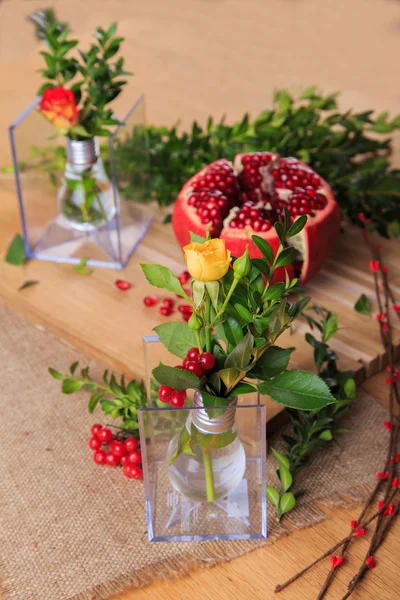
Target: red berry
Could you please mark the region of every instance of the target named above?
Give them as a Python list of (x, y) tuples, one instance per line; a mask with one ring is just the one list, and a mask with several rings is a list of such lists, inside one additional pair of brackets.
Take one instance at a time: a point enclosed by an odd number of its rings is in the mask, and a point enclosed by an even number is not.
[(129, 453), (137, 449), (139, 445), (139, 442), (137, 438), (132, 437), (125, 439), (125, 448), (128, 453)]
[(137, 465), (131, 465), (130, 473), (129, 477), (137, 480), (142, 479), (143, 475), (143, 472), (141, 468)]
[(100, 449), (102, 444), (102, 443), (98, 438), (94, 437), (92, 437), (89, 441), (89, 446), (92, 450), (96, 451)]
[(198, 348), (191, 348), (187, 353), (187, 359), (190, 361), (196, 361), (198, 358), (200, 354), (200, 352)]
[(199, 358), (201, 364), (205, 370), (210, 370), (214, 367), (215, 363), (215, 359), (213, 355), (209, 352), (205, 352), (200, 356), (200, 360)]
[(98, 437), (101, 441), (101, 442), (106, 443), (111, 441), (113, 437), (112, 431), (108, 428), (101, 428), (103, 429), (99, 432)]
[(143, 302), (146, 307), (151, 307), (158, 303), (158, 298), (155, 296), (146, 296), (143, 300)]
[(127, 452), (124, 443), (120, 441), (116, 440), (112, 440), (109, 444), (109, 451), (114, 455), (120, 457), (124, 456)]
[(185, 390), (176, 390), (170, 397), (170, 401), (171, 407), (176, 408), (182, 408), (185, 404), (186, 399), (187, 395)]
[(158, 397), (161, 402), (168, 403), (171, 395), (174, 391), (171, 387), (165, 385), (161, 385), (158, 392)]
[(123, 464), (123, 466), (127, 464), (129, 464), (129, 458), (128, 454), (123, 455), (125, 456), (120, 457), (120, 462), (122, 466)]
[(174, 300), (171, 298), (166, 298), (163, 300), (163, 304), (171, 309), (172, 309), (174, 305)]
[(188, 372), (190, 372), (194, 374), (198, 377), (200, 378), (204, 376), (204, 371), (202, 365), (198, 362), (192, 361), (188, 361), (185, 368)]
[(126, 477), (130, 478), (131, 476), (132, 469), (132, 465), (128, 463), (125, 463), (123, 467), (123, 472)]
[(94, 459), (95, 463), (101, 465), (105, 464), (106, 457), (106, 453), (102, 450), (100, 450), (94, 453)]
[(117, 456), (109, 452), (107, 454), (106, 452), (105, 463), (108, 465), (114, 467), (118, 466), (120, 463), (120, 457)]
[(141, 465), (142, 463), (142, 455), (140, 450), (136, 450), (129, 454), (129, 463), (136, 465)]
[(94, 437), (98, 437), (99, 434), (102, 429), (102, 426), (99, 424), (94, 424), (91, 429), (91, 432)]
[(188, 358), (185, 358), (182, 363), (182, 366), (185, 370), (186, 368), (188, 363), (191, 362)]
[(117, 280), (116, 279), (115, 284), (120, 290), (124, 291), (129, 290), (132, 286), (132, 284), (127, 281), (123, 280)]
[(191, 313), (192, 311), (192, 307), (189, 305), (180, 305), (178, 308), (179, 312), (183, 313), (181, 314)]
[(169, 306), (163, 305), (161, 306), (160, 306), (158, 311), (160, 315), (167, 316), (171, 315), (172, 311), (172, 310)]

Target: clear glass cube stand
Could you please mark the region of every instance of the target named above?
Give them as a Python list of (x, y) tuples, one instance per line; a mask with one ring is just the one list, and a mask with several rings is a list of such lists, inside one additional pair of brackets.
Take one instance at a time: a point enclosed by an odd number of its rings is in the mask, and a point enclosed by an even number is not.
[[(55, 128), (38, 111), (39, 97), (34, 101), (10, 127), (9, 132), (26, 255), (31, 258), (74, 264), (78, 264), (85, 257), (88, 265), (119, 269), (123, 268), (150, 227), (152, 220), (144, 203), (139, 202), (149, 197), (149, 150), (143, 126), (145, 122), (145, 107), (143, 95), (136, 101), (126, 116), (108, 138), (97, 139), (100, 144), (100, 159), (91, 175), (100, 178), (96, 196), (105, 198), (107, 206), (103, 212), (104, 218), (91, 225), (75, 222), (62, 209), (63, 202), (61, 197), (66, 195), (65, 176), (68, 171), (66, 152), (66, 140), (60, 137), (54, 138)], [(79, 174), (74, 173), (72, 178), (79, 179)], [(95, 199), (91, 208), (97, 208)], [(103, 193), (105, 183), (109, 188)], [(71, 202), (69, 208), (75, 206)]]
[[(211, 465), (215, 498), (212, 502), (203, 499), (204, 457), (199, 446), (195, 447), (195, 456), (180, 454), (175, 460), (169, 461), (174, 454), (182, 437), (193, 430), (192, 420), (196, 420), (195, 412), (205, 410), (191, 405), (190, 398), (187, 407), (180, 409), (173, 409), (157, 400), (157, 384), (150, 376), (152, 368), (161, 361), (174, 366), (180, 360), (168, 354), (156, 336), (144, 338), (146, 369), (148, 375), (146, 379), (149, 407), (139, 411), (139, 424), (144, 476), (146, 510), (149, 541), (200, 541), (246, 539), (261, 539), (267, 537), (266, 468), (266, 407), (258, 403), (259, 399), (257, 394), (239, 397), (237, 406), (227, 409), (235, 412), (232, 416), (233, 428), (229, 431), (212, 436), (212, 447), (206, 449)], [(218, 490), (228, 489), (226, 494)]]

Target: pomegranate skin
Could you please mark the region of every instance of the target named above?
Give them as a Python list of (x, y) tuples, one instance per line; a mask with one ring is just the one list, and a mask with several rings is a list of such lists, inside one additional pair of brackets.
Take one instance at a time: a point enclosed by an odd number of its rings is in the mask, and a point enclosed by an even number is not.
[[(303, 263), (301, 269), (300, 281), (304, 284), (316, 275), (332, 249), (340, 231), (341, 212), (330, 187), (319, 175), (320, 180), (319, 191), (326, 197), (326, 204), (322, 209), (313, 211), (313, 215), (309, 216), (304, 230), (294, 238), (289, 239), (290, 244), (296, 247), (301, 254)], [(204, 175), (209, 168), (216, 164), (217, 161), (207, 166), (189, 180), (183, 187), (175, 203), (172, 216), (172, 224), (176, 238), (181, 247), (190, 243), (190, 231), (204, 238), (206, 229), (194, 207), (188, 205), (187, 200), (193, 191), (193, 183), (199, 177)], [(246, 225), (243, 229), (229, 228), (229, 222), (233, 217), (228, 215), (219, 234), (220, 239), (225, 239), (227, 247), (233, 256), (238, 256), (242, 255), (248, 244), (251, 258), (261, 257), (262, 255), (250, 237), (255, 234), (269, 242), (275, 254), (279, 246), (279, 240), (273, 227), (267, 232), (254, 231), (250, 225)], [(292, 265), (288, 265), (285, 269), (291, 277), (295, 277)], [(309, 167), (300, 161), (296, 161), (296, 164), (310, 171)], [(235, 165), (246, 155), (242, 154), (235, 158)], [(272, 154), (271, 165), (280, 158)], [(237, 206), (242, 206), (241, 198), (238, 192)], [(284, 268), (277, 279), (285, 278)], [(277, 193), (282, 193), (280, 189)]]

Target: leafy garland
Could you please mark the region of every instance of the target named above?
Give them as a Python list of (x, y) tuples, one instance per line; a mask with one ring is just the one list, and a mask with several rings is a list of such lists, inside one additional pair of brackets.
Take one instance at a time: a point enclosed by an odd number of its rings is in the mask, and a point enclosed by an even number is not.
[(312, 86), (296, 97), (284, 89), (276, 91), (272, 108), (264, 111), (253, 120), (246, 114), (240, 122), (228, 126), (223, 120), (215, 124), (211, 116), (204, 128), (194, 121), (190, 132), (180, 131), (178, 125), (171, 127), (137, 127), (131, 136), (127, 137), (116, 150), (115, 157), (119, 171), (124, 174), (126, 191), (131, 194), (138, 178), (135, 156), (140, 146), (147, 145), (150, 155), (149, 174), (152, 196), (160, 205), (169, 205), (174, 202), (183, 184), (203, 167), (221, 157), (232, 160), (237, 153), (265, 150), (277, 152), (284, 156), (295, 156), (311, 166), (330, 184), (343, 213), (354, 223), (358, 223), (358, 214), (362, 211), (371, 220), (382, 235), (400, 235), (400, 169), (390, 169), (389, 158), (392, 152), (392, 140), (386, 135), (400, 129), (400, 115), (390, 121), (386, 112), (374, 118), (372, 110), (357, 112), (350, 110), (341, 113), (338, 108), (338, 93), (325, 95)]
[(337, 316), (322, 307), (313, 305), (303, 316), (307, 321), (311, 329), (317, 329), (320, 333), (321, 341), (317, 340), (311, 333), (305, 333), (305, 339), (314, 348), (314, 360), (318, 374), (327, 384), (337, 399), (336, 403), (325, 407), (317, 411), (307, 412), (288, 409), (287, 411), (293, 426), (293, 434), (290, 436), (282, 434), (285, 444), (284, 454), (271, 447), (271, 451), (278, 462), (277, 473), (281, 488), (281, 493), (275, 488), (267, 485), (267, 496), (269, 500), (276, 508), (278, 521), (287, 513), (295, 507), (296, 499), (301, 492), (290, 492), (298, 472), (309, 460), (311, 456), (317, 449), (327, 446), (335, 436), (348, 431), (339, 427), (338, 421), (347, 411), (349, 406), (356, 395), (356, 387), (352, 371), (341, 372), (337, 365), (337, 354), (325, 343), (336, 334), (338, 326)]

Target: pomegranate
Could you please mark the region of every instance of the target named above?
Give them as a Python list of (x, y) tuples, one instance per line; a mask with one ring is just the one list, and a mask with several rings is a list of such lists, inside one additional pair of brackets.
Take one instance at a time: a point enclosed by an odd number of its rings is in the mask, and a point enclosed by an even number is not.
[(258, 152), (236, 155), (233, 165), (224, 158), (209, 165), (189, 180), (183, 187), (174, 206), (172, 222), (176, 238), (182, 247), (190, 242), (190, 231), (204, 237), (207, 227), (211, 236), (224, 239), (233, 256), (241, 256), (248, 243), (251, 257), (260, 257), (261, 253), (252, 241), (251, 236), (256, 234), (268, 241), (275, 253), (280, 243), (273, 226), (282, 216), (284, 207), (288, 209), (293, 222), (299, 215), (308, 215), (308, 220), (304, 230), (287, 241), (298, 250), (298, 261), (286, 267), (291, 277), (298, 276), (303, 284), (317, 273), (336, 240), (340, 226), (340, 210), (327, 183), (312, 169), (294, 157), (282, 158), (276, 153)]

